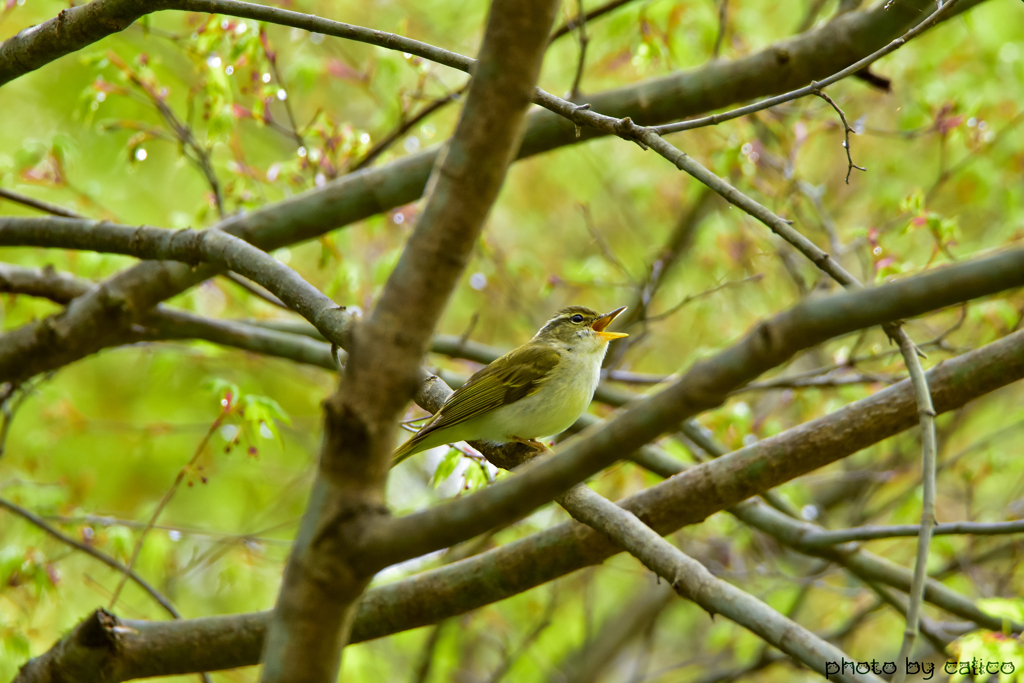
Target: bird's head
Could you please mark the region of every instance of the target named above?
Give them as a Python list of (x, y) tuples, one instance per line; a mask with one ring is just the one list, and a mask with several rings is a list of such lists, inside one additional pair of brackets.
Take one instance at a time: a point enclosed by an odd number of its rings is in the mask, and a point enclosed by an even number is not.
[(605, 331), (611, 323), (626, 307), (620, 307), (610, 312), (602, 314), (583, 306), (571, 306), (561, 310), (542, 327), (534, 338), (540, 341), (546, 341), (570, 344), (581, 342), (603, 346), (611, 340), (628, 336), (624, 333)]

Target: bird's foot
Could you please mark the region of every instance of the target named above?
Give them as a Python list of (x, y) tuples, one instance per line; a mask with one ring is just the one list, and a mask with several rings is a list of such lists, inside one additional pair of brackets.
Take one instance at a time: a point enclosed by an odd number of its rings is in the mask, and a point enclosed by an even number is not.
[(513, 436), (512, 439), (514, 442), (521, 443), (530, 447), (537, 452), (541, 452), (550, 451), (547, 445), (533, 438), (529, 439)]

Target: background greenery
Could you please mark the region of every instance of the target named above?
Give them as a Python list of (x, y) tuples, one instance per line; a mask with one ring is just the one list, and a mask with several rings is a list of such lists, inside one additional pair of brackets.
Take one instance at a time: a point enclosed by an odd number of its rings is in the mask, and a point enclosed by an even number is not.
[[(248, 210), (332, 180), (424, 103), (460, 88), (466, 76), (403, 54), (290, 29), (204, 15), (159, 12), (123, 32), (4, 86), (0, 100), (0, 186), (65, 206), (87, 216), (169, 227), (206, 226), (218, 220), (209, 184), (173, 138), (146, 90), (157, 95), (211, 147), (227, 213)], [(228, 419), (148, 536), (136, 567), (190, 617), (270, 608), (314, 471), (320, 404), (335, 382), (327, 371), (199, 343), (161, 343), (115, 348), (38, 379), (11, 423), (0, 465), (0, 495), (42, 515), (60, 515), (62, 530), (126, 562), (144, 524), (221, 411), (226, 380), (254, 410)], [(893, 278), (1022, 240), (1024, 211), (1024, 24), (1019, 3), (991, 0), (880, 61), (873, 69), (894, 82), (889, 94), (852, 79), (828, 89), (861, 134), (852, 137), (853, 160), (869, 169), (844, 183), (847, 167), (838, 118), (823, 100), (810, 98), (729, 123), (677, 135), (673, 142), (783, 216), (795, 218), (823, 248), (835, 247), (826, 228), (833, 220), (844, 264), (865, 280)], [(464, 281), (439, 329), (505, 350), (524, 341), (557, 309), (573, 302), (604, 310), (629, 302), (700, 187), (660, 158), (622, 140), (603, 138), (515, 163)], [(688, 297), (728, 283), (649, 325), (620, 368), (669, 375), (734, 340), (755, 322), (827, 287), (811, 264), (779, 257), (789, 251), (749, 217), (719, 203), (649, 307), (654, 316)], [(485, 680), (507, 658), (513, 666), (506, 680), (551, 680), (558, 666), (654, 579), (634, 558), (622, 556), (465, 617), (441, 629), (431, 680)], [(119, 575), (8, 514), (0, 519), (0, 679), (10, 678), (29, 655), (38, 655), (91, 610), (108, 602)], [(1024, 416), (1024, 393), (1012, 385), (940, 420), (939, 521), (999, 521), (1024, 515), (1024, 469), (1015, 448)], [(810, 585), (796, 618), (811, 629), (830, 632), (873, 601), (873, 595), (838, 571), (809, 575), (814, 564), (722, 514), (673, 537), (687, 553), (783, 612)], [(582, 96), (701, 64), (711, 58), (719, 28), (718, 8), (709, 0), (635, 2), (591, 24)], [(806, 516), (830, 527), (919, 521), (919, 448), (911, 431), (780, 489)], [(678, 598), (616, 660), (606, 680), (685, 681), (757, 658), (760, 640)], [(416, 218), (416, 203), (275, 254), (340, 303), (370, 307)], [(397, 33), (472, 56), (478, 47), (487, 3), (298, 1), (281, 6)], [(731, 448), (819, 416), (884, 387), (881, 381), (833, 387), (742, 393), (700, 421)], [(934, 567), (961, 562), (946, 583), (974, 598), (1012, 598), (1024, 592), (1019, 540), (943, 536), (931, 544)], [(926, 367), (1020, 326), (1024, 295), (1011, 293), (909, 324), (915, 341), (930, 341), (965, 317), (943, 348), (930, 348)], [(730, 2), (721, 58), (743, 57), (794, 33), (811, 3)], [(443, 451), (415, 458), (393, 473), (388, 502), (404, 512), (486, 483), (478, 467), (463, 460), (442, 482), (433, 481)], [(410, 679), (431, 627), (347, 648), (343, 668), (354, 681)], [(219, 277), (169, 302), (213, 318), (289, 319), (289, 315)], [(902, 377), (902, 366), (878, 330), (831, 343), (793, 361), (792, 372), (868, 355), (857, 371)], [(0, 259), (100, 280), (133, 263), (129, 257), (5, 248)], [(894, 611), (878, 610), (842, 646), (866, 660), (896, 651), (904, 621)], [(377, 164), (446, 139), (459, 106), (450, 104), (396, 140)], [(580, 50), (573, 35), (551, 46), (539, 85), (559, 95), (570, 90)], [(18, 0), (0, 8), (0, 39), (53, 16), (68, 3)], [(592, 484), (614, 500), (656, 481), (635, 466), (621, 463)], [(58, 305), (24, 296), (1, 296), (4, 330), (57, 311)], [(498, 545), (568, 518), (550, 505), (491, 539)], [(116, 608), (123, 616), (165, 618), (151, 599), (130, 583)], [(872, 541), (870, 549), (906, 567), (913, 563), (914, 539)], [(753, 675), (751, 681), (813, 680), (783, 663)], [(382, 583), (444, 560), (438, 556), (385, 571)], [(478, 365), (434, 355), (428, 362), (466, 375)], [(215, 680), (257, 680), (255, 668), (213, 675)], [(975, 561), (986, 549), (1010, 548), (990, 562)], [(996, 639), (972, 636), (967, 647), (995, 647)], [(833, 16), (836, 2), (826, 2), (817, 22)], [(684, 448), (666, 440), (668, 450), (690, 460)], [(4, 201), (7, 215), (32, 212)], [(998, 607), (1024, 611), (1019, 598)]]

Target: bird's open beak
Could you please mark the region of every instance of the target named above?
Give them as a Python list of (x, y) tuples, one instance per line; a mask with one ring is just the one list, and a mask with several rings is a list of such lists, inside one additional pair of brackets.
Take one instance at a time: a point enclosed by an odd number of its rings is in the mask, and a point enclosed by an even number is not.
[(629, 336), (625, 333), (613, 332), (604, 331), (617, 316), (624, 311), (628, 307), (624, 306), (603, 315), (595, 320), (591, 325), (592, 329), (596, 332), (598, 337), (608, 341)]

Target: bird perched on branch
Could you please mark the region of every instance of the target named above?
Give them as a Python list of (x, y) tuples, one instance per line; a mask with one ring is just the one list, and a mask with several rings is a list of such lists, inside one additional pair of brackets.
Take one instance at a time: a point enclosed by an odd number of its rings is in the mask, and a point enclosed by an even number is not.
[(487, 365), (456, 390), (424, 427), (394, 452), (393, 466), (419, 452), (448, 443), (477, 440), (497, 444), (521, 442), (540, 450), (547, 448), (535, 438), (560, 433), (572, 425), (587, 408), (598, 385), (601, 367), (609, 341), (629, 335), (605, 330), (626, 306), (602, 315), (584, 306), (571, 306), (560, 311), (543, 326), (531, 340)]

